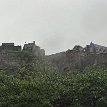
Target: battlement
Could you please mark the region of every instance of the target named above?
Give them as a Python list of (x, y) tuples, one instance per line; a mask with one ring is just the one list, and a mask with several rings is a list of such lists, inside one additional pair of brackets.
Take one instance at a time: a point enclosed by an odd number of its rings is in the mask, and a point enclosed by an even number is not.
[(14, 46), (14, 43), (2, 43), (2, 46)]
[(2, 43), (2, 45), (0, 47), (0, 53), (6, 51), (6, 52), (9, 51), (21, 51), (21, 46), (15, 46), (14, 43)]
[[(18, 45), (19, 46), (15, 46), (15, 44), (13, 43), (2, 43), (2, 45), (0, 47), (0, 65), (1, 69), (4, 65), (15, 66), (17, 66), (21, 64), (22, 63), (26, 63), (31, 60), (33, 59), (32, 58), (30, 55), (29, 57), (27, 53), (31, 53), (34, 57), (43, 58), (45, 55), (45, 51), (35, 44), (35, 42), (32, 43), (24, 44), (24, 45), (23, 49), (22, 47)], [(30, 57), (31, 59), (29, 59)]]

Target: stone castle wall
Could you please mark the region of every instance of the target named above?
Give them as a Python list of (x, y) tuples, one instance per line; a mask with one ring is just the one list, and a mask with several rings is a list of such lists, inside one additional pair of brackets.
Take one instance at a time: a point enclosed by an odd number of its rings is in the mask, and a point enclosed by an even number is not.
[[(47, 56), (46, 55), (46, 59), (52, 62), (52, 64), (53, 64), (59, 68), (60, 69), (65, 71), (69, 70), (67, 71), (78, 69), (83, 69), (88, 66), (95, 65), (101, 65), (99, 64), (103, 65), (101, 64), (107, 65), (107, 52), (104, 51), (104, 52), (101, 50), (101, 51), (99, 50), (99, 52), (93, 51), (90, 51), (90, 47), (92, 46), (88, 45), (84, 48), (81, 48), (83, 47), (76, 45), (78, 46), (75, 46), (72, 50), (68, 50), (68, 51), (55, 54)], [(104, 49), (106, 48), (98, 45), (96, 46), (100, 46), (95, 49), (95, 50), (98, 49), (102, 49), (102, 48)], [(95, 46), (93, 49), (94, 50)]]
[(34, 56), (39, 57), (43, 57), (44, 56), (44, 52), (43, 55), (40, 48), (41, 47), (37, 48), (38, 46), (35, 45), (35, 43), (30, 43), (26, 45), (26, 43), (23, 48), (23, 50), (21, 46), (15, 46), (14, 43), (2, 43), (2, 45), (0, 47), (0, 68), (2, 64), (3, 65), (6, 65), (4, 64), (9, 65), (16, 66), (23, 62), (24, 62), (24, 63), (28, 61), (28, 54), (27, 56), (28, 53), (33, 55)]

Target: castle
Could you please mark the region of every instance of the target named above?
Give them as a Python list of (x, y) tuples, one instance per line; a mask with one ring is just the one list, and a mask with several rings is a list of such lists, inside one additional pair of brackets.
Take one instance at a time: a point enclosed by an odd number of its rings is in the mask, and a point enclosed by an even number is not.
[(96, 54), (107, 53), (107, 47), (96, 44), (95, 44), (91, 42), (89, 46), (88, 44), (85, 49), (88, 53), (92, 53)]
[(35, 41), (33, 41), (33, 43), (24, 44), (23, 50), (26, 51), (32, 52), (34, 56), (40, 57), (44, 57), (45, 55), (45, 50), (44, 49), (40, 49), (40, 47), (35, 44)]
[(35, 44), (35, 40), (33, 43), (24, 44), (24, 45), (23, 49), (21, 46), (15, 46), (14, 43), (2, 43), (2, 45), (0, 47), (0, 65), (5, 65), (3, 64), (12, 65), (16, 65), (23, 60), (21, 56), (22, 56), (24, 52), (28, 52), (32, 54), (33, 56), (43, 58), (45, 56), (45, 52), (44, 49), (40, 49), (40, 47)]
[(2, 43), (2, 45), (0, 47), (0, 69), (1, 69), (7, 66), (6, 65), (10, 67), (11, 66), (13, 70), (13, 66), (17, 66), (22, 64), (31, 63), (29, 62), (33, 60), (31, 59), (38, 58), (42, 59), (44, 58), (50, 61), (59, 68), (66, 70), (68, 69), (69, 70), (76, 68), (81, 68), (85, 67), (89, 65), (102, 64), (107, 64), (107, 47), (95, 44), (91, 42), (88, 46), (87, 44), (86, 47), (82, 47), (78, 45), (75, 46), (72, 50), (68, 50), (68, 51), (55, 54), (47, 56), (45, 56), (45, 50), (40, 48), (40, 47), (35, 44), (35, 41), (31, 42), (33, 43), (28, 43), (24, 44), (23, 48), (20, 46), (15, 46), (14, 43)]
[(46, 55), (47, 60), (51, 61), (52, 63), (53, 64), (60, 69), (65, 71), (69, 70), (67, 71), (71, 70), (76, 69), (82, 69), (88, 66), (93, 65), (98, 65), (102, 64), (107, 65), (107, 47), (96, 44), (95, 44), (91, 42), (89, 45), (87, 45), (84, 47), (78, 45), (74, 46), (74, 47), (71, 51), (70, 49), (65, 52), (63, 52), (47, 56)]

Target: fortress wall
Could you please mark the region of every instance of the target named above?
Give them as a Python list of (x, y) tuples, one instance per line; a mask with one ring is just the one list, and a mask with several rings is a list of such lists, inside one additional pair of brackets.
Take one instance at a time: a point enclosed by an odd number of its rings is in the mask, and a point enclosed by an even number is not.
[(53, 64), (59, 68), (61, 70), (67, 71), (76, 69), (83, 69), (88, 66), (94, 65), (101, 64), (107, 65), (107, 53), (97, 54), (90, 54), (92, 53), (86, 54), (88, 53), (75, 52), (71, 50), (70, 50), (66, 52), (65, 52), (52, 55), (48, 56), (46, 56), (46, 58), (47, 60), (52, 62), (52, 64)]
[(0, 53), (0, 64), (4, 63), (2, 64), (14, 65), (18, 65), (21, 60), (19, 56), (18, 57), (18, 52), (7, 52), (9, 53), (5, 52), (7, 53)]

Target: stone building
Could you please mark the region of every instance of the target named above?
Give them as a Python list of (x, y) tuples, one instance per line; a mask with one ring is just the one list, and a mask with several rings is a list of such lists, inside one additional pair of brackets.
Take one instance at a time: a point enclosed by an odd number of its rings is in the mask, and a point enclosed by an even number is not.
[(24, 45), (23, 49), (24, 51), (28, 51), (33, 53), (33, 55), (40, 57), (44, 57), (45, 55), (45, 50), (44, 49), (40, 49), (40, 47), (35, 44), (35, 41), (32, 42), (34, 43), (29, 43)]
[(0, 47), (0, 52), (7, 51), (21, 51), (21, 46), (15, 46), (14, 43), (2, 43), (2, 45)]
[(48, 60), (54, 65), (63, 71), (63, 70), (66, 71), (73, 71), (73, 73), (76, 69), (79, 70), (77, 69), (81, 70), (84, 69), (84, 68), (89, 66), (98, 65), (102, 64), (107, 66), (107, 47), (106, 47), (99, 45), (95, 44), (91, 42), (90, 44), (85, 47), (84, 48), (78, 45), (74, 46), (75, 47), (71, 50), (67, 50), (66, 52), (63, 52), (47, 56), (46, 57), (47, 61)]
[(95, 44), (91, 42), (89, 46), (88, 44), (85, 49), (87, 53), (97, 54), (106, 53), (107, 53), (107, 47)]
[(21, 46), (15, 46), (14, 43), (2, 43), (2, 45), (0, 47), (0, 70), (2, 66), (7, 65), (16, 66), (23, 62), (27, 62), (25, 61), (29, 58), (26, 57), (25, 59), (24, 55), (25, 55), (23, 51), (27, 51), (32, 53), (34, 56), (41, 57), (41, 58), (45, 55), (45, 51), (42, 49), (40, 49), (40, 47), (35, 45), (35, 42), (31, 43), (29, 43), (24, 45), (23, 50)]
[(2, 43), (2, 45), (0, 47), (0, 68), (2, 64), (3, 65), (6, 65), (4, 64), (9, 65), (17, 65), (19, 61), (20, 58), (18, 57), (18, 53), (22, 52), (21, 51), (21, 46), (15, 46), (14, 43)]

